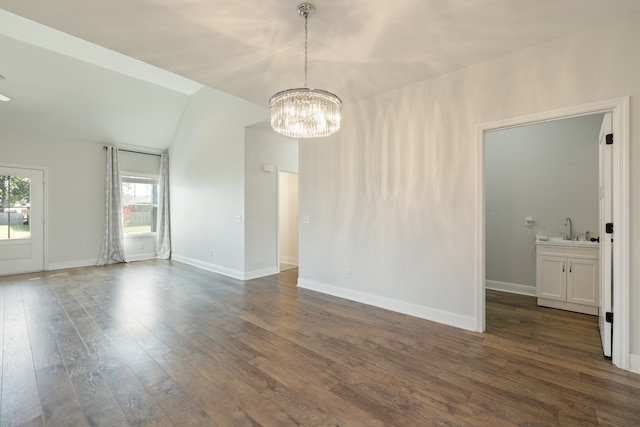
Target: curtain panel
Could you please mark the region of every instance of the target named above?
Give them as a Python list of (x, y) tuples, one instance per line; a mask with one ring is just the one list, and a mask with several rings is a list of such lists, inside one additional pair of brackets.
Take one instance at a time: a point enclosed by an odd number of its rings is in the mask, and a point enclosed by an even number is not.
[(171, 255), (170, 224), (169, 182), (169, 155), (166, 153), (161, 156), (160, 178), (159, 183), (158, 214), (156, 240), (156, 258), (163, 259), (170, 259)]
[(104, 265), (125, 262), (124, 247), (124, 239), (121, 194), (122, 188), (121, 177), (118, 162), (118, 149), (112, 145), (106, 148), (107, 153), (106, 164), (105, 193), (105, 223), (102, 247), (97, 265)]

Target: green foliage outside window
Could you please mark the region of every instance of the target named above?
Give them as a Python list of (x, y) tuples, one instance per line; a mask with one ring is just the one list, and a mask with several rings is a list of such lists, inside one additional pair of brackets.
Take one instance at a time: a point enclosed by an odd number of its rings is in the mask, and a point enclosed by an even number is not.
[(0, 212), (16, 207), (24, 207), (29, 206), (30, 200), (30, 178), (28, 177), (0, 175)]

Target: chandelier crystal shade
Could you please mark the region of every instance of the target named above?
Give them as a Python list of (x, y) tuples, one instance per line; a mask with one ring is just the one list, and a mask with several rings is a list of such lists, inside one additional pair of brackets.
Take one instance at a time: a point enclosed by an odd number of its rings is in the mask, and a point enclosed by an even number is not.
[(305, 87), (285, 90), (275, 94), (270, 98), (271, 124), (273, 129), (277, 132), (290, 137), (299, 138), (312, 138), (323, 137), (333, 134), (340, 128), (341, 114), (341, 101), (339, 97), (330, 92), (318, 89), (308, 88), (307, 83), (308, 18), (312, 16), (315, 11), (314, 6), (308, 3), (303, 3), (298, 6), (297, 13), (305, 19)]

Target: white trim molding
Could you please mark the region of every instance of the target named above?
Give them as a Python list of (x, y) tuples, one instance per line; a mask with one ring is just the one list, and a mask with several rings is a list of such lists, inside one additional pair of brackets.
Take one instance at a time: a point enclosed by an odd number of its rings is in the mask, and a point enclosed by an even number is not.
[(250, 271), (248, 272), (244, 272), (244, 280), (250, 280), (267, 276), (278, 274), (279, 270), (277, 266), (270, 267), (257, 270)]
[(478, 162), (477, 166), (476, 235), (474, 241), (477, 252), (475, 269), (477, 284), (475, 288), (476, 308), (475, 318), (478, 331), (484, 331), (486, 326), (485, 311), (485, 203), (484, 138), (485, 132), (579, 116), (609, 112), (613, 112), (613, 130), (615, 137), (613, 148), (614, 191), (613, 204), (615, 231), (615, 237), (613, 245), (615, 255), (613, 270), (613, 303), (616, 321), (613, 326), (613, 348), (612, 363), (621, 369), (630, 370), (630, 229), (630, 160), (629, 155), (630, 101), (629, 96), (576, 106), (483, 124), (477, 127), (476, 157)]
[(155, 259), (156, 257), (155, 253), (136, 253), (138, 254), (126, 255), (125, 253), (125, 258), (126, 262), (132, 261), (131, 262), (146, 260)]
[(283, 256), (281, 254), (280, 259), (280, 263), (283, 263), (295, 265), (297, 266), (299, 261), (298, 262), (298, 258)]
[(186, 264), (206, 270), (241, 280), (244, 280), (244, 274), (242, 271), (236, 270), (210, 263), (205, 262), (195, 259), (178, 255), (173, 253), (171, 259)]
[(47, 266), (46, 271), (52, 271), (65, 269), (78, 268), (92, 266), (96, 266), (97, 260), (97, 255), (96, 258), (87, 259), (81, 260), (77, 260), (65, 262), (50, 262)]
[(205, 262), (195, 259), (174, 254), (173, 253), (171, 259), (186, 264), (236, 279), (245, 281), (280, 273), (276, 265), (274, 266), (258, 270), (247, 272), (236, 270), (210, 263)]
[(485, 280), (485, 289), (488, 289), (505, 292), (529, 296), (536, 296), (536, 287), (534, 286), (505, 282), (490, 280)]
[(385, 309), (431, 321), (448, 325), (471, 331), (475, 330), (476, 322), (475, 318), (432, 308), (412, 303), (379, 296), (310, 280), (299, 277), (297, 285), (298, 287), (349, 300)]

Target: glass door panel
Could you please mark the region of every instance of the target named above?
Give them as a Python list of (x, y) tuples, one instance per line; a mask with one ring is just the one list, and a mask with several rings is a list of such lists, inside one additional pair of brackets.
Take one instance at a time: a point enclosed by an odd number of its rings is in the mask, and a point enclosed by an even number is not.
[(31, 179), (27, 176), (0, 175), (0, 240), (30, 239), (31, 235), (30, 218), (31, 204)]

